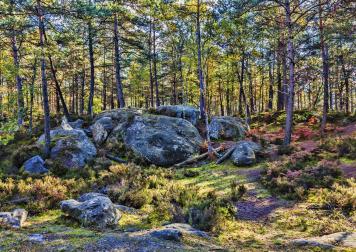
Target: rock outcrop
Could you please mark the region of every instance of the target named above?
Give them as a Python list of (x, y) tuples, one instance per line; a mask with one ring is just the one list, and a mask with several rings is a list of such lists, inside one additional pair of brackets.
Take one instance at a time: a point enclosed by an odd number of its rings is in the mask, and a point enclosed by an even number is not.
[[(77, 129), (73, 129), (69, 124), (65, 124), (62, 128), (55, 129), (50, 131), (51, 141), (51, 149), (50, 158), (54, 161), (59, 162), (64, 168), (68, 169), (83, 168), (87, 162), (91, 161), (95, 157), (97, 153), (96, 149), (94, 145), (84, 132), (83, 130)], [(43, 134), (36, 143), (43, 145), (45, 138)]]
[(39, 155), (35, 156), (26, 161), (23, 166), (24, 166), (24, 172), (29, 174), (32, 175), (43, 174), (48, 172), (48, 170), (45, 166), (45, 162)]
[(116, 225), (121, 217), (120, 213), (112, 202), (109, 198), (103, 195), (95, 194), (86, 194), (88, 195), (83, 195), (77, 200), (72, 199), (63, 201), (59, 204), (62, 211), (78, 221), (84, 226), (89, 226), (96, 227), (102, 229), (107, 227)]
[(26, 210), (22, 209), (15, 209), (14, 211), (10, 212), (0, 212), (0, 226), (16, 228), (21, 228), (26, 220), (27, 218), (28, 213)]
[(124, 109), (118, 110), (108, 111), (98, 115), (92, 128), (94, 139), (97, 144), (103, 144), (103, 140), (107, 138), (106, 143), (113, 145), (117, 145), (123, 146), (125, 150), (125, 154), (129, 153), (133, 159), (144, 163), (153, 164), (160, 166), (170, 166), (183, 161), (199, 151), (202, 140), (197, 129), (188, 121), (184, 119), (158, 115), (142, 114), (136, 110)]
[(180, 118), (185, 119), (192, 123), (195, 127), (198, 123), (199, 118), (200, 114), (200, 111), (196, 108), (191, 106), (181, 105), (171, 105), (167, 106), (160, 106), (156, 108), (155, 113), (159, 115), (163, 115), (171, 117)]
[(213, 117), (209, 125), (209, 131), (211, 139), (215, 139), (216, 140), (220, 139), (225, 140), (240, 140), (244, 138), (247, 130), (247, 128), (244, 122), (240, 119), (234, 117), (226, 116), (216, 116), (218, 117)]
[(241, 141), (237, 142), (236, 147), (233, 153), (232, 152), (231, 158), (234, 164), (238, 166), (250, 165), (255, 163), (256, 161), (256, 153), (260, 152), (263, 148), (258, 144), (254, 142), (250, 141)]

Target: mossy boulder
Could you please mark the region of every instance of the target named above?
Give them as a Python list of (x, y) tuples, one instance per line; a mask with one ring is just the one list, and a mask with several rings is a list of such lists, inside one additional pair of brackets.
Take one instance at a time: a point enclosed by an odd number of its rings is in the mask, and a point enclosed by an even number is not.
[[(94, 159), (97, 153), (96, 149), (94, 145), (86, 135), (83, 130), (75, 129), (67, 130), (59, 128), (50, 131), (51, 141), (51, 146), (50, 159), (56, 162), (60, 162), (64, 168), (69, 169), (83, 168), (85, 164)], [(37, 143), (43, 146), (45, 138), (43, 134), (38, 140)]]
[(154, 112), (155, 114), (168, 116), (171, 117), (180, 118), (185, 119), (192, 123), (192, 124), (196, 126), (197, 125), (199, 120), (200, 112), (197, 108), (191, 106), (181, 105), (168, 105), (166, 106), (159, 106)]
[(215, 116), (217, 117), (213, 117), (209, 125), (209, 133), (211, 138), (217, 140), (240, 140), (244, 138), (247, 130), (247, 127), (245, 123), (240, 119), (235, 117), (227, 116)]

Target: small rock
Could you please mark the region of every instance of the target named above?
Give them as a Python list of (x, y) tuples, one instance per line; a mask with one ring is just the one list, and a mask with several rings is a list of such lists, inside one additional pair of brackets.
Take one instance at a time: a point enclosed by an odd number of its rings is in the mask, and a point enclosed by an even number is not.
[(48, 172), (48, 170), (45, 166), (45, 162), (41, 157), (37, 155), (28, 160), (24, 163), (24, 170), (26, 173), (33, 174), (43, 174)]
[(262, 147), (258, 144), (254, 142), (250, 141), (239, 141), (236, 145), (236, 147), (233, 153), (232, 152), (231, 158), (234, 164), (238, 166), (241, 165), (250, 165), (256, 162), (256, 158), (255, 153), (262, 151)]
[(163, 227), (170, 229), (174, 229), (178, 230), (184, 234), (187, 234), (197, 236), (204, 238), (209, 238), (209, 236), (206, 232), (193, 228), (191, 225), (183, 223), (173, 223)]
[(0, 225), (16, 228), (21, 228), (26, 220), (27, 218), (28, 213), (26, 210), (22, 209), (16, 209), (12, 212), (0, 212)]
[(107, 228), (105, 227), (116, 225), (121, 217), (121, 215), (109, 198), (105, 196), (96, 196), (93, 194), (90, 195), (88, 194), (80, 199), (82, 200), (86, 200), (81, 202), (73, 199), (69, 200), (62, 201), (60, 204), (60, 209), (71, 217), (77, 220), (84, 226), (94, 226), (100, 228)]
[(182, 236), (182, 232), (176, 229), (170, 228), (164, 228), (166, 229), (156, 230), (155, 230), (150, 233), (153, 237), (166, 240), (179, 241), (180, 241)]
[(44, 241), (44, 236), (41, 234), (31, 234), (28, 236), (28, 240), (31, 242), (38, 243), (43, 243)]

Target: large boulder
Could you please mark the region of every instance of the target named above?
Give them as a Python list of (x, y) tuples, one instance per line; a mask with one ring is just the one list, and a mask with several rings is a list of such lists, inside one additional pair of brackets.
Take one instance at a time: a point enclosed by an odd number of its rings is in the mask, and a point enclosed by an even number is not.
[(213, 117), (209, 125), (209, 133), (211, 138), (216, 140), (220, 139), (227, 140), (239, 140), (244, 138), (247, 130), (247, 128), (245, 124), (241, 119), (233, 117), (227, 116), (216, 116), (218, 117)]
[(22, 209), (15, 209), (14, 211), (10, 212), (0, 212), (0, 226), (10, 227), (15, 228), (21, 228), (27, 218), (28, 213), (26, 210)]
[(123, 127), (121, 125), (122, 138), (127, 149), (133, 153), (135, 157), (141, 159), (142, 161), (160, 166), (170, 166), (183, 161), (199, 151), (202, 139), (197, 130), (191, 123), (183, 119), (156, 115), (149, 115), (145, 116), (137, 116), (129, 123)]
[(45, 166), (45, 164), (44, 160), (38, 155), (31, 158), (24, 163), (24, 172), (30, 174), (43, 174), (48, 172), (48, 170)]
[(59, 204), (62, 211), (78, 221), (84, 226), (91, 226), (96, 227), (102, 229), (107, 227), (116, 225), (122, 216), (110, 199), (105, 196), (92, 194), (83, 196), (77, 200), (72, 199), (63, 201)]
[[(83, 131), (84, 130), (69, 128), (64, 129), (60, 128), (58, 129), (50, 130), (51, 143), (52, 147), (51, 146), (50, 158), (54, 161), (58, 161), (64, 168), (68, 169), (83, 168), (87, 162), (91, 161), (95, 157), (97, 153), (96, 149), (94, 145)], [(37, 142), (38, 144), (43, 145), (46, 137), (42, 135)]]
[(181, 105), (170, 105), (168, 106), (160, 106), (156, 109), (155, 113), (161, 115), (172, 117), (185, 119), (192, 123), (195, 127), (198, 123), (200, 112), (197, 108), (191, 106)]
[(256, 161), (256, 157), (255, 153), (261, 152), (262, 148), (259, 144), (251, 141), (239, 141), (236, 145), (236, 147), (234, 151), (231, 156), (231, 158), (234, 164), (238, 166), (250, 165), (255, 163)]

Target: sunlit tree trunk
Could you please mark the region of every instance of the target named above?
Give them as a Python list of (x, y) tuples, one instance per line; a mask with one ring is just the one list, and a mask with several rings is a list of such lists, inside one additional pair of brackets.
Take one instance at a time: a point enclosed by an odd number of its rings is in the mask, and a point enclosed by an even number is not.
[(48, 98), (47, 82), (46, 75), (46, 65), (44, 47), (44, 28), (42, 6), (41, 8), (40, 0), (37, 0), (38, 21), (39, 29), (39, 40), (41, 51), (41, 56), (40, 60), (41, 64), (41, 68), (42, 88), (43, 103), (44, 115), (44, 129), (45, 141), (44, 154), (47, 158), (48, 157), (50, 153), (50, 112)]
[(116, 81), (118, 101), (119, 107), (121, 108), (125, 107), (125, 102), (123, 92), (122, 82), (121, 75), (121, 64), (119, 44), (118, 22), (118, 20), (117, 13), (116, 15), (115, 13), (114, 20), (114, 34), (115, 54), (115, 69)]
[(291, 16), (290, 0), (285, 0), (285, 4), (284, 9), (285, 7), (286, 21), (286, 25), (288, 33), (287, 52), (288, 63), (289, 69), (289, 81), (288, 100), (286, 110), (286, 117), (285, 130), (284, 145), (290, 145), (291, 141), (293, 122), (294, 100), (294, 96), (295, 78), (294, 73), (295, 75), (294, 63), (295, 65), (294, 59), (294, 55), (293, 34), (293, 30)]

